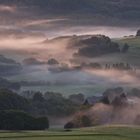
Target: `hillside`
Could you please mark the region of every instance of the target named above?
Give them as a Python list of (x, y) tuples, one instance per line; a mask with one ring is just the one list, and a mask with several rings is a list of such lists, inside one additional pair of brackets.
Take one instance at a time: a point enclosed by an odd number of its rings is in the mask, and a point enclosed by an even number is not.
[(127, 43), (132, 46), (132, 49), (139, 49), (140, 47), (140, 37), (127, 37), (129, 38), (125, 37), (127, 38), (123, 38), (118, 41), (121, 43)]
[(130, 63), (136, 65), (134, 66), (139, 66), (140, 54), (140, 37), (127, 37), (129, 38), (124, 38), (117, 40), (116, 41), (121, 45), (127, 43), (130, 47), (128, 52), (125, 56), (124, 60), (129, 62)]

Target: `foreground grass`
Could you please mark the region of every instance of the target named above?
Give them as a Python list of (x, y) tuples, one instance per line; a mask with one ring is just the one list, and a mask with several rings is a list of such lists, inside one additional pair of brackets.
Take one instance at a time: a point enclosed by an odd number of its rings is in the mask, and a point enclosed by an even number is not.
[(14, 132), (10, 132), (6, 131), (0, 132), (0, 140), (140, 140), (140, 127), (129, 126), (105, 126), (101, 127), (90, 128), (76, 129), (69, 132), (65, 132), (64, 130), (58, 130), (40, 131), (26, 131)]

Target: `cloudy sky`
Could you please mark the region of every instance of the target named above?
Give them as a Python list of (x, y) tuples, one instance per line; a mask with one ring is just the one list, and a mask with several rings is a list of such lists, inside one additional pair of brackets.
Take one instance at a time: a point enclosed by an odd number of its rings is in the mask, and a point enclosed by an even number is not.
[[(58, 36), (62, 34), (92, 34), (99, 33), (106, 34), (113, 37), (118, 36), (126, 35), (130, 33), (134, 34), (134, 33), (138, 27), (136, 23), (139, 23), (139, 17), (131, 17), (135, 20), (130, 20), (126, 17), (129, 16), (133, 10), (126, 13), (123, 18), (115, 13), (121, 11), (123, 7), (129, 10), (130, 5), (138, 11), (135, 12), (139, 13), (138, 7), (139, 1), (135, 0), (135, 4), (131, 2), (124, 7), (123, 3), (112, 2), (105, 2), (106, 8), (104, 12), (100, 11), (104, 9), (102, 1), (100, 4), (97, 0), (88, 1), (82, 0), (81, 1), (77, 0), (71, 2), (66, 0), (40, 0), (42, 1), (36, 0), (0, 0), (0, 32), (4, 32), (8, 34), (16, 33), (27, 32), (40, 32), (47, 35), (49, 37)], [(114, 12), (114, 15), (107, 15), (109, 8), (115, 10), (115, 8), (119, 3), (121, 7), (118, 7), (118, 11), (110, 11), (110, 13)], [(124, 27), (121, 34), (116, 27)], [(134, 21), (131, 26), (131, 29), (129, 26), (130, 21)], [(125, 2), (130, 1), (128, 0), (124, 0)], [(107, 33), (109, 29), (110, 33)], [(122, 16), (123, 14), (125, 12), (122, 12)], [(127, 27), (126, 25), (127, 22)]]

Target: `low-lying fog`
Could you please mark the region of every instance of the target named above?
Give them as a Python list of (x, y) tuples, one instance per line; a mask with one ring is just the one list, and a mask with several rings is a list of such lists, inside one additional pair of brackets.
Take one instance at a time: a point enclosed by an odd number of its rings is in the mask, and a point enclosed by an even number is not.
[(60, 42), (56, 42), (49, 44), (41, 43), (41, 42), (51, 38), (60, 37), (58, 36), (75, 35), (93, 35), (100, 34), (108, 36), (111, 38), (120, 38), (124, 36), (135, 35), (137, 29), (135, 26), (134, 28), (130, 27), (125, 28), (123, 27), (113, 27), (105, 26), (107, 27), (101, 26), (91, 26), (83, 27), (85, 26), (69, 27), (65, 28), (54, 28), (54, 30), (51, 28), (47, 30), (41, 31), (26, 31), (18, 33), (17, 33), (16, 29), (11, 31), (11, 29), (6, 29), (4, 35), (3, 34), (3, 28), (2, 31), (0, 29), (0, 53), (8, 56), (12, 58), (19, 58), (16, 60), (20, 62), (24, 59), (22, 58), (33, 57), (31, 56), (36, 57), (40, 59), (47, 59), (54, 56), (64, 60), (64, 56), (65, 58), (66, 56), (67, 49), (66, 51), (65, 48), (67, 41), (65, 40)]
[(86, 27), (82, 26), (79, 26), (75, 27), (61, 28), (57, 29), (57, 31), (56, 32), (52, 30), (48, 33), (47, 31), (46, 34), (48, 34), (51, 38), (55, 37), (68, 35), (85, 35), (89, 34), (87, 35), (94, 34), (100, 34), (108, 36), (111, 38), (120, 38), (125, 36), (134, 35), (135, 35), (136, 32), (138, 28), (136, 27), (124, 27), (102, 26), (90, 26)]
[[(1, 54), (22, 64), (23, 70), (21, 74), (16, 75), (12, 76), (8, 76), (7, 78), (13, 81), (48, 81), (54, 84), (60, 82), (61, 87), (64, 83), (68, 85), (94, 85), (94, 90), (102, 86), (103, 88), (111, 84), (114, 86), (123, 84), (127, 86), (139, 86), (139, 78), (137, 75), (133, 75), (128, 73), (120, 73), (113, 71), (109, 71), (107, 72), (103, 70), (101, 71), (82, 70), (80, 71), (70, 71), (58, 73), (52, 73), (48, 70), (48, 66), (45, 64), (50, 58), (55, 58), (58, 62), (62, 63), (66, 63), (70, 66), (72, 65), (70, 61), (73, 59), (73, 54), (76, 50), (69, 49), (67, 48), (68, 40), (64, 38), (63, 40), (55, 40), (50, 42), (49, 40), (56, 37), (70, 35), (85, 35), (102, 34), (110, 37), (111, 38), (120, 38), (124, 36), (135, 35), (137, 28), (112, 27), (106, 26), (108, 27), (100, 26), (90, 26), (86, 27), (82, 26), (78, 26), (76, 27), (58, 28), (47, 30), (36, 32), (38, 31), (24, 31), (19, 34), (14, 30), (9, 33), (9, 29), (4, 30), (6, 31), (4, 35), (1, 32), (0, 37), (0, 54)], [(23, 64), (23, 60), (28, 58), (34, 58), (41, 62), (45, 63), (36, 66), (31, 66)], [(99, 57), (90, 61), (94, 62), (103, 63), (113, 61), (107, 58), (106, 60)], [(80, 93), (80, 89), (76, 90), (76, 88), (72, 89), (68, 91), (70, 92), (75, 91)], [(117, 57), (119, 61), (115, 60), (115, 62), (120, 62), (119, 57)], [(30, 89), (31, 88), (23, 88), (23, 90)], [(63, 90), (57, 90), (61, 92)], [(46, 87), (45, 90), (49, 89)], [(88, 93), (92, 91), (90, 91), (90, 89)], [(87, 61), (89, 60), (84, 59)]]

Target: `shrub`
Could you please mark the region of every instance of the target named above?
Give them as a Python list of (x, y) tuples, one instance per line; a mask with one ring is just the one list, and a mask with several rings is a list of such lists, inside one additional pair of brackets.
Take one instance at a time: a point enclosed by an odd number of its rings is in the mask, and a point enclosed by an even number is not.
[(36, 118), (24, 112), (20, 111), (10, 110), (6, 110), (8, 111), (0, 111), (0, 129), (3, 130), (43, 130), (49, 128), (49, 122), (47, 118), (46, 117)]
[(70, 129), (74, 128), (74, 123), (73, 122), (69, 122), (64, 125), (64, 129)]

